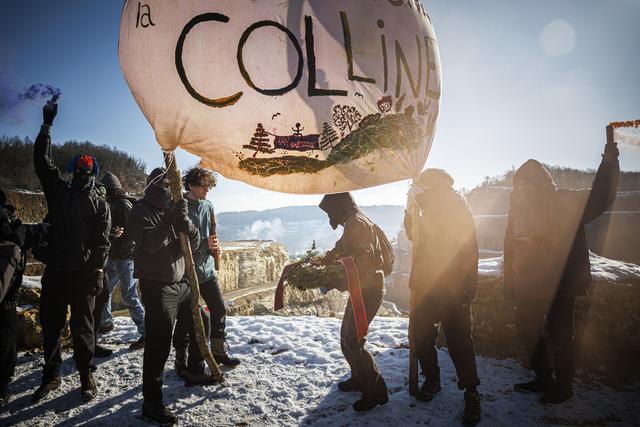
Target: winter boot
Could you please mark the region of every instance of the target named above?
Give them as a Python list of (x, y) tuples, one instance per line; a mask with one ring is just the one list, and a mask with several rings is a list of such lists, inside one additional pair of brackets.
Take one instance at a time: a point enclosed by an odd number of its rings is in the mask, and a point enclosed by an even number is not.
[(519, 383), (514, 385), (514, 390), (519, 392), (530, 393), (545, 393), (549, 391), (554, 388), (555, 383), (552, 377), (536, 377), (536, 379), (532, 381), (525, 383)]
[(110, 356), (113, 354), (113, 350), (103, 346), (96, 344), (95, 347), (94, 356), (97, 358), (105, 358)]
[(462, 420), (463, 425), (473, 426), (479, 423), (481, 419), (481, 399), (480, 394), (475, 390), (470, 391), (466, 391), (464, 394), (465, 404)]
[(356, 379), (352, 376), (350, 378), (344, 381), (338, 383), (338, 389), (343, 392), (346, 392), (361, 391), (361, 388)]
[(363, 398), (357, 401), (352, 405), (353, 409), (357, 412), (363, 412), (368, 411), (372, 409), (376, 406), (385, 404), (388, 402), (388, 398), (386, 395), (383, 400), (379, 400), (370, 398), (371, 397), (364, 396)]
[(543, 394), (540, 399), (540, 402), (546, 405), (553, 404), (559, 404), (569, 400), (573, 397), (573, 390), (571, 384), (566, 385), (556, 384), (556, 385)]
[(33, 393), (32, 398), (33, 402), (38, 402), (44, 398), (52, 391), (60, 387), (62, 383), (61, 378), (59, 374), (56, 374), (48, 378), (44, 378), (40, 387)]
[(159, 404), (151, 404), (144, 400), (142, 410), (142, 418), (147, 421), (151, 422), (155, 422), (161, 426), (169, 426), (173, 425), (177, 423), (177, 417), (168, 409), (161, 403)]
[(81, 394), (83, 402), (87, 402), (93, 399), (97, 394), (97, 386), (91, 370), (89, 369), (80, 370)]
[(240, 360), (236, 358), (230, 357), (227, 353), (225, 349), (225, 340), (222, 338), (211, 338), (211, 350), (214, 357), (217, 363), (232, 367), (236, 366), (240, 364)]
[(143, 349), (145, 345), (145, 337), (143, 334), (139, 339), (131, 343), (129, 347), (130, 350), (136, 350)]
[(425, 381), (419, 390), (416, 395), (416, 399), (426, 402), (431, 401), (436, 393), (441, 390), (441, 386), (440, 382), (430, 381)]
[(187, 374), (187, 364), (186, 351), (183, 349), (176, 349), (175, 361), (174, 366), (175, 371), (178, 377), (185, 379)]

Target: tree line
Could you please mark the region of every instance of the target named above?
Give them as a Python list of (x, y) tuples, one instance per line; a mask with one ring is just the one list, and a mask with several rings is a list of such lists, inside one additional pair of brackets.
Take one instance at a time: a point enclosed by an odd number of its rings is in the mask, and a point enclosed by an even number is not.
[[(591, 188), (597, 170), (591, 169), (580, 170), (567, 167), (544, 165), (553, 178), (558, 188), (567, 189), (586, 189)], [(640, 191), (640, 171), (635, 171), (631, 172), (621, 171), (618, 186), (618, 192), (629, 191)], [(500, 176), (485, 177), (483, 181), (479, 186), (475, 187), (472, 191), (488, 187), (502, 186), (511, 187), (514, 173), (517, 169), (513, 168)]]
[[(120, 180), (125, 191), (135, 194), (143, 192), (146, 176), (145, 170), (146, 164), (141, 160), (135, 158), (123, 151), (106, 145), (97, 145), (87, 141), (79, 141), (71, 140), (63, 143), (52, 145), (54, 161), (61, 172), (66, 174), (67, 161), (77, 154), (90, 154), (96, 158), (100, 167), (100, 179), (106, 171), (114, 173)], [(0, 188), (14, 188), (32, 191), (41, 191), (41, 187), (33, 166), (33, 142), (28, 136), (27, 138), (0, 136)]]

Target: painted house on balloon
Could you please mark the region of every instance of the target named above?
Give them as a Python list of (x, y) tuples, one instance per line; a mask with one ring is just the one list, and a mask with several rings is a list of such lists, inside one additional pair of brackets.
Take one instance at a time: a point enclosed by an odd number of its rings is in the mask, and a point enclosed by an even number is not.
[(282, 136), (275, 135), (274, 148), (295, 151), (302, 151), (319, 150), (319, 134), (301, 135), (294, 135)]

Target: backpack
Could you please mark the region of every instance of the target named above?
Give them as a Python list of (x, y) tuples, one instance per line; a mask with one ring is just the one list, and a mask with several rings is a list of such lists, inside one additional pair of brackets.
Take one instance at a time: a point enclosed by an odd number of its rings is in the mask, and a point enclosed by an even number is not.
[(382, 269), (386, 278), (388, 276), (392, 273), (395, 261), (395, 255), (391, 244), (384, 233), (382, 229), (377, 225), (373, 224), (374, 231), (378, 241), (380, 245), (381, 255), (383, 260)]
[(13, 282), (14, 277), (19, 268), (19, 264), (21, 259), (21, 252), (19, 247), (15, 243), (8, 241), (0, 241), (0, 302), (3, 301), (9, 290)]

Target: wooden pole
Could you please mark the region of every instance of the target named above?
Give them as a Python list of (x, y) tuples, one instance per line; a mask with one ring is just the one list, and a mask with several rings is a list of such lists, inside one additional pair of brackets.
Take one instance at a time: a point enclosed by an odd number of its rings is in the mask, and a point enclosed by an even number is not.
[[(214, 379), (220, 382), (224, 381), (223, 375), (209, 348), (206, 338), (205, 329), (201, 315), (199, 302), (200, 298), (199, 285), (192, 253), (189, 241), (187, 234), (180, 232), (179, 237), (181, 248), (185, 259), (186, 275), (190, 286), (191, 294), (191, 306), (193, 318), (195, 339), (197, 341), (200, 352), (210, 369)], [(167, 175), (170, 183), (173, 199), (175, 201), (183, 199), (180, 173), (177, 167), (175, 153), (164, 153), (165, 162), (167, 169)]]
[[(415, 326), (413, 321), (411, 320), (415, 314), (416, 296), (415, 290), (411, 288), (411, 283), (409, 284), (410, 300), (410, 317), (408, 330), (409, 352), (409, 394), (416, 397), (418, 390), (419, 375), (418, 370), (418, 361), (415, 346), (416, 341), (415, 334)], [(418, 206), (412, 207), (408, 206), (412, 225), (412, 233), (413, 237), (412, 242), (412, 269), (416, 264), (416, 251), (420, 237), (419, 235), (420, 225), (419, 221), (420, 217), (420, 212)], [(408, 201), (409, 206), (412, 201)]]

